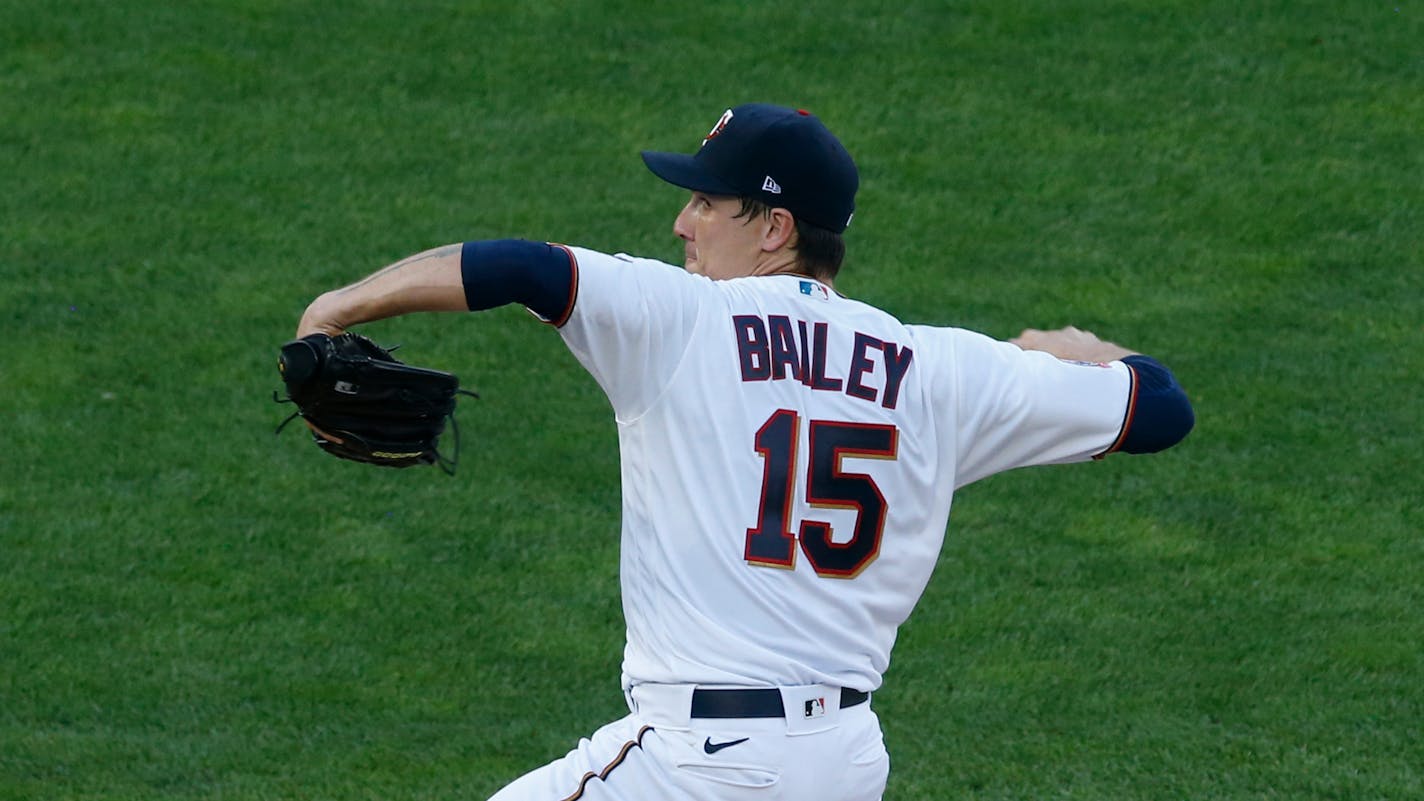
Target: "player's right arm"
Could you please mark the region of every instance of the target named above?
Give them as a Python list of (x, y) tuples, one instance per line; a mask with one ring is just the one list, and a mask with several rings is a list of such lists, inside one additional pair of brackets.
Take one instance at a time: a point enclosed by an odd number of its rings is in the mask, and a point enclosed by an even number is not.
[(1011, 342), (1001, 342), (969, 331), (946, 332), (946, 374), (952, 376), (950, 396), (956, 398), (958, 439), (956, 486), (962, 486), (985, 476), (1013, 468), (1099, 458), (1113, 452), (1146, 453), (1169, 448), (1187, 435), (1195, 422), (1190, 402), (1170, 371), (1154, 359), (1072, 328), (1054, 332), (1027, 331)]
[(479, 311), (517, 301), (545, 319), (556, 322), (568, 313), (575, 283), (575, 269), (569, 252), (560, 246), (519, 240), (499, 240), (458, 243), (424, 251), (387, 266), (351, 285), (322, 294), (308, 306), (298, 326), (297, 337), (319, 332), (334, 336), (355, 325), (416, 312), (451, 311)]
[(1061, 360), (1100, 363), (1118, 362), (1127, 365), (1132, 380), (1128, 405), (1122, 428), (1113, 445), (1098, 458), (1112, 452), (1151, 453), (1166, 449), (1180, 442), (1194, 426), (1194, 412), (1185, 392), (1167, 367), (1151, 357), (1100, 339), (1093, 333), (1069, 326), (1055, 331), (1027, 329), (1009, 342), (1027, 351), (1044, 351)]

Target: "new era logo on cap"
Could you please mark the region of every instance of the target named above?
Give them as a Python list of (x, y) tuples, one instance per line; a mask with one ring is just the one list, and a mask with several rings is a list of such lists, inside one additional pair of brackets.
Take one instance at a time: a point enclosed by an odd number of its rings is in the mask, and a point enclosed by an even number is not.
[(781, 194), (782, 190), (781, 188), (772, 177), (766, 176), (762, 186), (762, 190), (776, 194)]

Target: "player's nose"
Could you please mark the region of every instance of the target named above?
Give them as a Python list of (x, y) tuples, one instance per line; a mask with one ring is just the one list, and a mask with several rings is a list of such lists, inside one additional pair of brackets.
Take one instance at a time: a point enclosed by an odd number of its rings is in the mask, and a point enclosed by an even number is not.
[(681, 211), (674, 221), (673, 230), (674, 235), (686, 241), (691, 241), (693, 228), (690, 223), (691, 203), (689, 202)]

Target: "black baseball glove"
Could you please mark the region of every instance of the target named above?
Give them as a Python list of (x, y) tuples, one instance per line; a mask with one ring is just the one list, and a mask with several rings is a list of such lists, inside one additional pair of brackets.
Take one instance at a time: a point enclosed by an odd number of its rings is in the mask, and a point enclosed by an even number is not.
[[(363, 335), (347, 332), (334, 337), (319, 333), (286, 343), (280, 350), (279, 367), (287, 392), (287, 398), (273, 397), (277, 401), (295, 403), (298, 409), (278, 426), (277, 432), (298, 415), (312, 426), (314, 442), (330, 454), (344, 459), (391, 467), (436, 464), (451, 474), (458, 460), (459, 434), (453, 418), (457, 395), (478, 396), (459, 387), (458, 379), (451, 373), (407, 365)], [(454, 455), (447, 458), (436, 449), (448, 418), (455, 433)]]

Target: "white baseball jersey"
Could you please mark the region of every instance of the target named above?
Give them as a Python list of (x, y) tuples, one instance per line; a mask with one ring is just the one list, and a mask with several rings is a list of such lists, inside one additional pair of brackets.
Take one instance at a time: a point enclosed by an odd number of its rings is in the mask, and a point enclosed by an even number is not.
[(621, 577), (627, 632), (623, 682), (722, 685), (836, 685), (866, 691), (879, 688), (899, 626), (909, 615), (937, 562), (955, 489), (996, 472), (1027, 465), (1086, 460), (1111, 448), (1123, 428), (1131, 381), (1126, 365), (1078, 365), (960, 329), (903, 324), (887, 313), (837, 294), (815, 280), (791, 274), (713, 281), (664, 263), (573, 248), (577, 269), (573, 306), (559, 332), (607, 394), (619, 427), (622, 492)]

